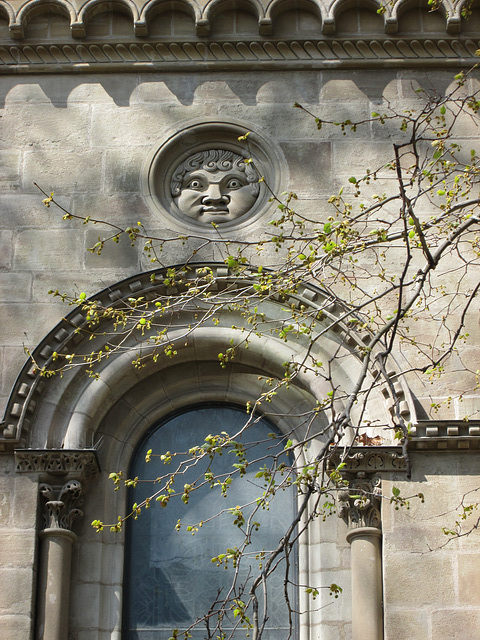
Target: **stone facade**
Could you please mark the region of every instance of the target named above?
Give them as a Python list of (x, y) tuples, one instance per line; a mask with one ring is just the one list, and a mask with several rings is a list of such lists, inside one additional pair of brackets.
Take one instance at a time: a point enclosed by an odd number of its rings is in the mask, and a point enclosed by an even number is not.
[[(256, 343), (227, 368), (228, 386), (215, 365), (219, 335), (226, 336), (232, 322), (198, 332), (179, 359), (136, 371), (129, 366), (131, 354), (106, 364), (98, 382), (72, 372), (57, 381), (39, 380), (26, 360), (25, 347), (42, 363), (74, 342), (85, 319), (77, 308), (67, 307), (47, 291), (85, 293), (107, 303), (152, 291), (149, 270), (181, 263), (196, 250), (196, 261), (215, 265), (229, 278), (220, 248), (193, 237), (183, 246), (165, 244), (157, 265), (124, 238), (106, 246), (101, 256), (86, 251), (107, 234), (103, 228), (68, 219), (44, 205), (37, 184), (74, 215), (99, 217), (121, 227), (142, 222), (150, 234), (172, 239), (185, 231), (186, 221), (166, 213), (171, 177), (157, 181), (157, 167), (187, 161), (193, 145), (211, 138), (217, 148), (240, 154), (238, 136), (253, 130), (256, 155), (276, 192), (295, 190), (300, 212), (320, 220), (327, 216), (326, 200), (354, 175), (390, 154), (393, 130), (368, 125), (347, 139), (339, 128), (316, 131), (310, 117), (292, 106), (295, 101), (324, 118), (360, 120), (390, 103), (400, 110), (415, 106), (418, 88), (447, 90), (457, 69), (475, 64), (480, 13), (475, 8), (469, 20), (462, 18), (462, 4), (443, 3), (435, 14), (416, 3), (398, 2), (379, 14), (375, 3), (273, 0), (66, 2), (0, 0), (0, 367), (0, 405), (5, 414), (0, 437), (0, 532), (0, 636), (13, 640), (121, 640), (124, 536), (96, 535), (89, 523), (100, 515), (107, 522), (125, 507), (124, 493), (111, 493), (108, 474), (128, 465), (141, 436), (168, 412), (203, 401), (243, 402), (246, 393), (259, 392), (258, 372), (275, 372), (301, 345)], [(318, 608), (298, 632), (304, 640), (465, 640), (475, 637), (480, 622), (479, 533), (448, 543), (441, 529), (454, 521), (464, 494), (475, 503), (479, 480), (480, 396), (469, 370), (479, 368), (478, 301), (466, 321), (470, 341), (455, 354), (452, 368), (434, 385), (415, 376), (397, 383), (403, 411), (413, 424), (410, 448), (411, 478), (400, 446), (353, 448), (345, 472), (352, 483), (370, 487), (371, 504), (354, 504), (347, 495), (337, 508), (338, 515), (314, 530), (300, 556), (300, 573), (323, 584), (342, 584), (343, 594), (336, 600), (321, 590)], [(275, 210), (262, 191), (228, 231), (231, 238), (256, 239)], [(273, 401), (278, 414), (300, 414), (317, 392), (307, 385)], [(409, 510), (374, 496), (389, 496), (397, 486), (404, 497), (423, 492), (425, 505), (412, 500)], [(374, 400), (375, 410), (388, 416), (390, 393), (386, 386)], [(462, 125), (463, 141), (479, 140), (476, 122), (467, 118)], [(406, 346), (396, 357), (400, 370), (416, 360), (416, 351)], [(348, 348), (341, 333), (325, 340), (324, 352)], [(305, 285), (301, 304), (317, 305), (322, 293)], [(273, 254), (251, 257), (253, 266), (275, 260)], [(479, 87), (476, 74), (470, 75), (465, 88), (472, 93)], [(425, 325), (418, 334), (428, 338), (431, 327)], [(351, 383), (346, 371), (342, 379), (346, 391)], [(90, 346), (78, 340), (80, 354)]]

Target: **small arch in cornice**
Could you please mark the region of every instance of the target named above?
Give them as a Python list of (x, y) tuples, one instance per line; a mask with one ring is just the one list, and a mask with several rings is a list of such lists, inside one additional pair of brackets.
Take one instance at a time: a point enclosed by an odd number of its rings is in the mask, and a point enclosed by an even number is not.
[(193, 34), (196, 21), (201, 18), (201, 10), (199, 6), (196, 2), (187, 0), (150, 0), (142, 9), (139, 19), (135, 24), (135, 35), (140, 36), (152, 35), (153, 36), (176, 36)]
[[(323, 32), (326, 35), (337, 34), (337, 22), (344, 13), (354, 10), (372, 13), (373, 12), (377, 13), (377, 12), (380, 7), (380, 3), (376, 0), (335, 0), (329, 7), (327, 16), (324, 21)], [(372, 22), (367, 19), (363, 19), (363, 23)]]
[(268, 5), (264, 19), (272, 24), (272, 31), (274, 35), (285, 37), (287, 35), (298, 37), (305, 35), (311, 37), (317, 36), (321, 33), (322, 19), (322, 13), (320, 4), (314, 0), (274, 0)]
[[(60, 16), (66, 19), (67, 23), (64, 30), (67, 34), (71, 22), (75, 21), (76, 15), (74, 7), (66, 0), (30, 0), (21, 8), (16, 17), (15, 23), (10, 25), (10, 34), (12, 38), (19, 39), (28, 36), (35, 37), (36, 33), (29, 33), (28, 25), (35, 21), (35, 18), (40, 16), (44, 19), (49, 16), (54, 17)], [(52, 26), (54, 28), (59, 26), (51, 23), (57, 23), (55, 19), (46, 21), (41, 27), (41, 32), (37, 36), (43, 38), (52, 36), (50, 32)]]
[[(139, 12), (135, 3), (131, 0), (90, 0), (80, 8), (77, 21), (71, 25), (72, 36), (77, 37), (84, 37), (91, 34), (87, 33), (88, 29), (88, 24), (92, 22), (95, 17), (101, 14), (110, 14), (112, 23), (112, 27), (115, 31), (114, 16), (126, 15), (131, 21), (132, 31), (134, 26), (139, 20)], [(125, 36), (130, 34), (121, 34)]]
[[(203, 10), (201, 19), (197, 21), (197, 35), (203, 36), (208, 35), (212, 32), (212, 28), (218, 30), (219, 24), (222, 14), (229, 13), (233, 16), (243, 13), (245, 17), (239, 21), (246, 26), (249, 21), (245, 16), (249, 14), (254, 16), (256, 21), (256, 30), (257, 34), (261, 30), (264, 19), (264, 9), (259, 0), (209, 0)], [(239, 25), (240, 29), (245, 28)], [(225, 27), (220, 27), (223, 31)]]
[(6, 18), (10, 23), (15, 22), (15, 13), (13, 9), (9, 3), (4, 1), (5, 0), (0, 0), (0, 17), (2, 18)]
[(378, 13), (380, 6), (375, 0), (343, 0), (336, 10), (334, 17), (336, 29), (335, 31), (336, 35), (347, 35), (351, 37), (384, 33), (384, 19), (383, 15)]
[[(460, 32), (477, 37), (480, 32), (480, 0), (475, 0), (472, 2), (469, 0), (465, 0), (456, 5), (454, 14), (447, 20), (447, 31), (450, 33), (456, 33)], [(455, 21), (458, 25), (458, 32), (451, 29), (456, 26)]]
[(0, 40), (9, 39), (11, 36), (9, 30), (10, 24), (15, 23), (15, 14), (11, 6), (7, 3), (0, 0)]
[(416, 34), (429, 35), (433, 33), (445, 33), (447, 26), (447, 10), (445, 4), (440, 3), (436, 9), (432, 11), (426, 0), (401, 0), (398, 4), (394, 6), (392, 13), (392, 18), (396, 18), (398, 23), (398, 28), (397, 33), (400, 35), (409, 35)]

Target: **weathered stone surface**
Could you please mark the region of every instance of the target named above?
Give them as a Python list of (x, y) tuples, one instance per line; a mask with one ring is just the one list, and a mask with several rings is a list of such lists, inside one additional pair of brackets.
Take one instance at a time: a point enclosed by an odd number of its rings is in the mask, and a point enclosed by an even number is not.
[(64, 270), (68, 267), (73, 270), (78, 270), (78, 266), (83, 263), (84, 251), (84, 241), (82, 232), (64, 229), (52, 231), (44, 230), (26, 230), (18, 233), (15, 249), (15, 257), (14, 262), (17, 270), (34, 270), (36, 265), (42, 263), (44, 270)]
[(32, 274), (28, 273), (0, 273), (0, 302), (23, 302), (31, 299), (32, 289)]
[(432, 638), (439, 639), (447, 637), (453, 640), (467, 640), (475, 636), (478, 632), (480, 621), (480, 610), (457, 609), (449, 608), (436, 610), (432, 614)]

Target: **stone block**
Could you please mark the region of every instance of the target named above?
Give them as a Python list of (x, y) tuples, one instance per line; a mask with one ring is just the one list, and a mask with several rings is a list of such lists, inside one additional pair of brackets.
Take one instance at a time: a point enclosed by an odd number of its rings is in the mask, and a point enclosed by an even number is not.
[(123, 192), (137, 194), (141, 192), (141, 185), (142, 169), (147, 153), (143, 147), (139, 147), (132, 149), (126, 148), (123, 153), (118, 150), (107, 151), (105, 159), (105, 192), (112, 194)]
[(458, 579), (459, 589), (458, 593), (459, 603), (465, 605), (469, 605), (479, 607), (480, 599), (480, 574), (479, 570), (480, 564), (480, 550), (475, 552), (469, 553), (459, 553), (457, 557), (458, 565)]
[(303, 142), (302, 144), (290, 143), (283, 143), (282, 148), (288, 163), (290, 175), (290, 179), (288, 189), (296, 192), (301, 196), (304, 194), (314, 194), (321, 190), (326, 190), (331, 182), (332, 173), (331, 154), (331, 147), (329, 143), (319, 143)]
[(107, 231), (107, 235), (99, 234), (99, 229), (89, 228), (86, 233), (86, 241), (85, 268), (90, 269), (121, 267), (131, 267), (138, 268), (138, 261), (139, 247), (137, 242), (133, 247), (131, 241), (124, 233), (120, 238), (118, 243), (111, 241), (106, 242), (100, 256), (87, 250), (93, 248), (95, 244), (109, 236), (110, 232)]
[(17, 475), (15, 478), (14, 492), (15, 498), (12, 507), (13, 527), (18, 528), (36, 530), (36, 522), (38, 498), (38, 484), (37, 480), (26, 475)]
[(16, 239), (14, 263), (16, 270), (37, 270), (40, 264), (43, 270), (61, 270), (65, 271), (70, 269), (78, 272), (83, 264), (83, 232), (66, 229), (62, 230), (27, 230), (19, 232)]
[(81, 538), (73, 547), (72, 570), (73, 582), (82, 582), (93, 583), (101, 581), (101, 560), (104, 546), (99, 539), (94, 543), (86, 543)]
[(0, 567), (31, 567), (34, 563), (35, 555), (36, 533), (35, 529), (21, 530), (2, 530), (1, 534), (2, 538), (2, 543), (0, 546)]
[[(335, 101), (368, 100), (371, 104), (379, 106), (383, 103), (386, 108), (388, 102), (398, 100), (397, 72), (392, 70), (379, 70), (373, 74), (368, 71), (325, 71), (322, 75), (322, 86), (320, 96), (321, 100)], [(378, 107), (370, 110), (378, 111)]]
[(12, 257), (13, 235), (12, 231), (1, 230), (0, 233), (0, 270), (8, 270), (11, 266)]
[[(23, 346), (15, 346), (13, 347), (5, 347), (0, 350), (0, 383), (0, 394), (5, 396), (9, 395), (12, 387), (16, 379), (27, 359)], [(3, 333), (3, 326), (2, 328), (2, 335)]]
[(5, 614), (25, 616), (29, 616), (32, 610), (33, 602), (33, 578), (34, 574), (33, 567), (27, 568), (17, 567), (13, 568), (5, 567), (0, 567), (0, 611)]
[[(3, 477), (0, 482), (0, 523), (2, 527), (1, 531), (3, 537), (3, 527), (10, 524), (10, 517), (12, 509), (12, 490), (11, 490), (13, 483), (11, 479), (7, 477)], [(4, 471), (2, 468), (2, 475)]]
[(21, 153), (16, 150), (2, 150), (0, 153), (0, 192), (8, 192), (14, 190), (18, 190), (20, 187), (20, 173)]
[(97, 584), (81, 584), (76, 583), (72, 584), (70, 604), (70, 625), (74, 628), (80, 627), (85, 628), (97, 628), (99, 625), (99, 620), (101, 600), (100, 597), (101, 585)]
[(320, 90), (321, 74), (312, 75), (304, 72), (298, 72), (294, 74), (290, 72), (282, 75), (278, 78), (274, 76), (263, 82), (257, 93), (257, 103), (287, 104), (291, 109), (295, 101), (310, 108), (318, 104)]
[(0, 273), (0, 302), (21, 302), (31, 299), (32, 287), (32, 275), (28, 273), (18, 273), (12, 272), (10, 273)]
[(47, 193), (52, 191), (61, 196), (67, 196), (78, 193), (91, 193), (100, 190), (102, 182), (102, 153), (98, 151), (87, 151), (83, 152), (75, 148), (69, 151), (63, 149), (30, 151), (25, 153), (25, 161), (22, 188), (26, 193), (38, 192), (33, 183), (38, 183)]
[(25, 640), (31, 638), (33, 633), (32, 624), (32, 615), (4, 615), (0, 615), (0, 637), (10, 640)]
[[(27, 303), (16, 303), (13, 305), (8, 305), (4, 303), (0, 303), (0, 325), (2, 329), (2, 340), (3, 344), (9, 347), (17, 346), (21, 347), (24, 345), (31, 349), (35, 347), (50, 329), (51, 329), (60, 321), (65, 310), (63, 306), (50, 303), (43, 304)], [(15, 319), (14, 323), (12, 320), (13, 316)]]
[(480, 395), (463, 395), (460, 397), (455, 399), (454, 403), (456, 419), (462, 419), (476, 420), (480, 419)]
[(397, 611), (387, 608), (385, 615), (385, 640), (430, 640), (429, 629), (429, 621), (430, 615), (428, 611), (422, 611), (416, 608), (404, 609)]
[[(17, 231), (22, 227), (37, 227), (41, 229), (54, 228), (62, 227), (66, 229), (66, 222), (62, 220), (64, 213), (52, 205), (49, 209), (44, 205), (42, 201), (45, 197), (38, 189), (32, 194), (5, 194), (0, 197), (0, 207), (2, 211), (2, 225), (4, 229), (9, 229)], [(55, 194), (56, 201), (69, 212), (71, 209), (71, 203), (70, 198)], [(4, 231), (0, 233), (7, 233), (7, 238), (12, 237), (12, 232)], [(1, 266), (2, 257), (0, 257), (0, 264)]]
[[(84, 217), (91, 216), (92, 219), (101, 220), (123, 227), (135, 224), (139, 221), (145, 224), (150, 234), (156, 222), (152, 214), (146, 205), (144, 200), (139, 194), (137, 188), (137, 193), (133, 194), (123, 194), (112, 193), (107, 195), (101, 194), (76, 196), (72, 204), (72, 213)], [(99, 224), (88, 223), (87, 228), (94, 228), (99, 230), (99, 233), (107, 233), (109, 227)], [(108, 212), (108, 216), (103, 216), (103, 212)], [(106, 182), (113, 179), (107, 176)], [(113, 186), (113, 182), (109, 183)]]
[(458, 609), (447, 608), (437, 610), (432, 613), (431, 633), (432, 640), (443, 640), (447, 638), (450, 640), (470, 640), (476, 636), (480, 627), (480, 609), (470, 609), (464, 608)]
[[(137, 75), (117, 74), (92, 74), (87, 77), (84, 76), (80, 79), (71, 76), (62, 78), (61, 86), (57, 81), (51, 89), (51, 94), (58, 94), (62, 86), (66, 89), (60, 97), (64, 96), (69, 105), (77, 103), (94, 104), (100, 104), (124, 106), (129, 106), (132, 93), (135, 91), (139, 81)], [(47, 79), (54, 80), (56, 79), (47, 77)]]
[(92, 115), (91, 136), (92, 146), (100, 149), (111, 148), (124, 148), (157, 144), (161, 142), (170, 128), (178, 129), (180, 123), (202, 114), (197, 111), (182, 105), (172, 104), (168, 105), (147, 103), (142, 105), (132, 105), (127, 111), (116, 106), (96, 105), (92, 106)]
[(167, 86), (166, 82), (155, 79), (150, 80), (146, 75), (132, 92), (130, 100), (131, 105), (151, 102), (156, 103), (176, 103), (178, 100), (173, 91)]
[(332, 569), (341, 567), (342, 562), (341, 558), (342, 556), (341, 551), (335, 543), (329, 543), (323, 542), (320, 547), (320, 565), (322, 569)]
[[(28, 150), (39, 150), (48, 159), (55, 149), (65, 152), (68, 148), (77, 153), (89, 147), (89, 107), (84, 105), (72, 105), (67, 108), (55, 106), (51, 104), (46, 105), (37, 103), (29, 105), (24, 103), (22, 107), (17, 104), (5, 107), (2, 119), (2, 129), (3, 133), (0, 137), (0, 146), (10, 148), (15, 147)], [(60, 157), (57, 166), (57, 172), (62, 163)], [(40, 176), (36, 181), (40, 182)]]
[(438, 605), (451, 603), (454, 596), (454, 575), (452, 559), (434, 554), (425, 554), (421, 556), (403, 551), (391, 554), (384, 558), (385, 594), (385, 605), (387, 609), (391, 606), (423, 607), (427, 605)]
[[(394, 151), (391, 143), (379, 141), (357, 141), (347, 136), (342, 140), (338, 140), (332, 143), (332, 161), (336, 175), (348, 177), (353, 176), (360, 178), (366, 175), (367, 168), (371, 171), (375, 171), (379, 170), (378, 176), (387, 178), (393, 175), (391, 170), (385, 168), (385, 164), (394, 159)], [(383, 192), (379, 187), (380, 183), (376, 181), (372, 183), (376, 191)]]
[[(316, 601), (321, 609), (321, 620), (327, 622), (351, 620), (351, 575), (349, 570), (330, 570), (328, 571), (323, 571), (321, 575), (320, 594)], [(337, 598), (329, 594), (328, 586), (334, 582), (343, 589)]]

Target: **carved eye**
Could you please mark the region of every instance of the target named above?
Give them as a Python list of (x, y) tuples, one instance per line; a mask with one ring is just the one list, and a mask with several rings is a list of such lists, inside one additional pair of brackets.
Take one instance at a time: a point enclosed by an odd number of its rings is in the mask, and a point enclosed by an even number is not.
[(230, 189), (238, 189), (244, 186), (242, 182), (238, 179), (237, 178), (233, 178), (228, 181), (227, 186)]
[(189, 184), (188, 182), (187, 188), (193, 189), (196, 190), (201, 189), (203, 185), (202, 185), (201, 181), (197, 179), (192, 179)]

